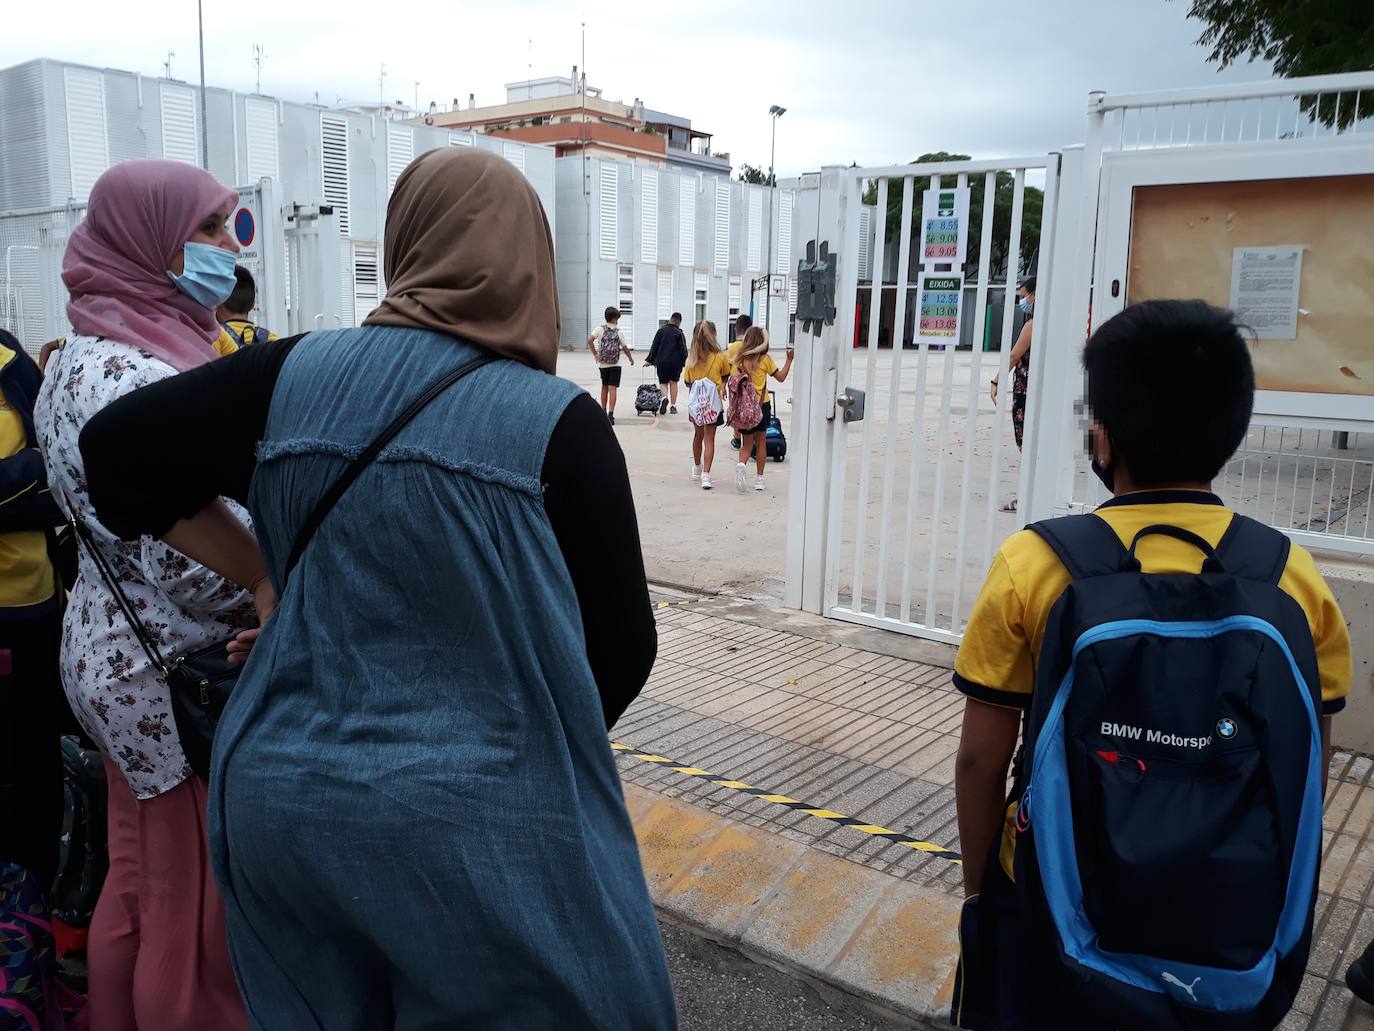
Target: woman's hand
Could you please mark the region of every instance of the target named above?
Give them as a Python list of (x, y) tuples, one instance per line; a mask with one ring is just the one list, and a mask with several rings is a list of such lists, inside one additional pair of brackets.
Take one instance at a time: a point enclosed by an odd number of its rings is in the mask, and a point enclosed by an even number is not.
[(996, 405), (999, 394), (999, 384), (997, 378), (993, 378), (990, 382), (990, 391), (993, 404)]
[(232, 665), (242, 665), (247, 659), (261, 633), (261, 627), (240, 632), (227, 646), (228, 660)]
[[(264, 573), (251, 585), (250, 590), (260, 624), (265, 624), (274, 612), (277, 602), (275, 591), (268, 576)], [(229, 662), (235, 665), (242, 665), (246, 661), (262, 631), (262, 625), (257, 628), (240, 632), (227, 646)]]

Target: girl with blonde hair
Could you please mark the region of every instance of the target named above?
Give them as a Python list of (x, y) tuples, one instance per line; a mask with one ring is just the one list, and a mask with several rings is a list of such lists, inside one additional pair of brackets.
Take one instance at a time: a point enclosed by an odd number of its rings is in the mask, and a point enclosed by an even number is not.
[(772, 415), (771, 404), (768, 400), (768, 379), (770, 375), (779, 383), (784, 383), (790, 373), (794, 358), (794, 349), (788, 347), (784, 364), (780, 369), (769, 353), (769, 340), (766, 331), (755, 325), (747, 331), (734, 363), (734, 373), (731, 378), (730, 399), (735, 404), (741, 388), (747, 388), (743, 381), (737, 381), (735, 377), (742, 374), (756, 393), (761, 417), (754, 427), (740, 427), (741, 437), (740, 461), (736, 468), (736, 490), (741, 493), (746, 492), (747, 464), (751, 450), (756, 462), (755, 492), (765, 491), (766, 434)]
[(714, 458), (716, 430), (724, 421), (724, 385), (731, 372), (730, 363), (719, 344), (714, 322), (702, 321), (695, 326), (684, 377), (689, 389), (688, 413), (694, 429), (692, 446), (693, 466), (692, 481), (700, 484), (703, 490), (713, 489), (710, 474)]

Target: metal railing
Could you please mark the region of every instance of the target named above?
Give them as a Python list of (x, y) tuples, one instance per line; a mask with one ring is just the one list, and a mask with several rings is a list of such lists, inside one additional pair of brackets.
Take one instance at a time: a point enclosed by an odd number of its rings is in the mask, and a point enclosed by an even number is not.
[(14, 334), (35, 355), (44, 343), (69, 331), (65, 311), (66, 293), (60, 282), (61, 261), (69, 232), (84, 216), (85, 208), (82, 204), (0, 214), (0, 253), (4, 256), (0, 270), (0, 325)]
[(1114, 116), (1106, 135), (1111, 150), (1138, 150), (1260, 142), (1268, 140), (1307, 141), (1360, 135), (1368, 138), (1374, 135), (1374, 74), (1358, 73), (1137, 94), (1095, 95), (1093, 111)]
[[(1344, 432), (1267, 423), (1252, 424), (1240, 449), (1226, 464), (1213, 487), (1230, 508), (1283, 531), (1303, 546), (1321, 552), (1359, 555), (1374, 553), (1374, 433), (1355, 431)], [(1067, 511), (1090, 511), (1108, 497), (1089, 469), (1085, 454), (1076, 459), (1073, 502)]]

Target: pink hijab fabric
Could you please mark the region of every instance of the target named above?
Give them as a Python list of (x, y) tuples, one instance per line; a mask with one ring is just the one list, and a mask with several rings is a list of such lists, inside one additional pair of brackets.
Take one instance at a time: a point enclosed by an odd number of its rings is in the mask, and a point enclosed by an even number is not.
[(238, 193), (219, 184), (208, 172), (183, 162), (150, 159), (125, 161), (107, 170), (92, 187), (85, 219), (71, 232), (63, 261), (62, 278), (71, 296), (66, 311), (76, 334), (106, 337), (145, 350), (182, 372), (218, 357), (212, 345), (221, 332), (215, 314), (181, 292), (168, 276), (169, 264), (206, 217), (238, 202)]

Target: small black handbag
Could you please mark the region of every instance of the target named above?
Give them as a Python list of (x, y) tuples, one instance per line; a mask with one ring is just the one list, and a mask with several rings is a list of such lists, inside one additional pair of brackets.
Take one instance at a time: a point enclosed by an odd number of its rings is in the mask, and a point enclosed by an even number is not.
[[(73, 517), (72, 526), (88, 550), (109, 589), (152, 664), (168, 686), (172, 713), (186, 760), (195, 775), (208, 779), (214, 733), (244, 665), (230, 663), (227, 648), (233, 637), (201, 645), (165, 658), (144, 626), (84, 523)], [(317, 504), (297, 536), (282, 575), (282, 587), (325, 517), (346, 490), (387, 445), (416, 415), (442, 392), (479, 367), (497, 360), (497, 355), (484, 352), (435, 381), (383, 430), (367, 449), (348, 466)]]

